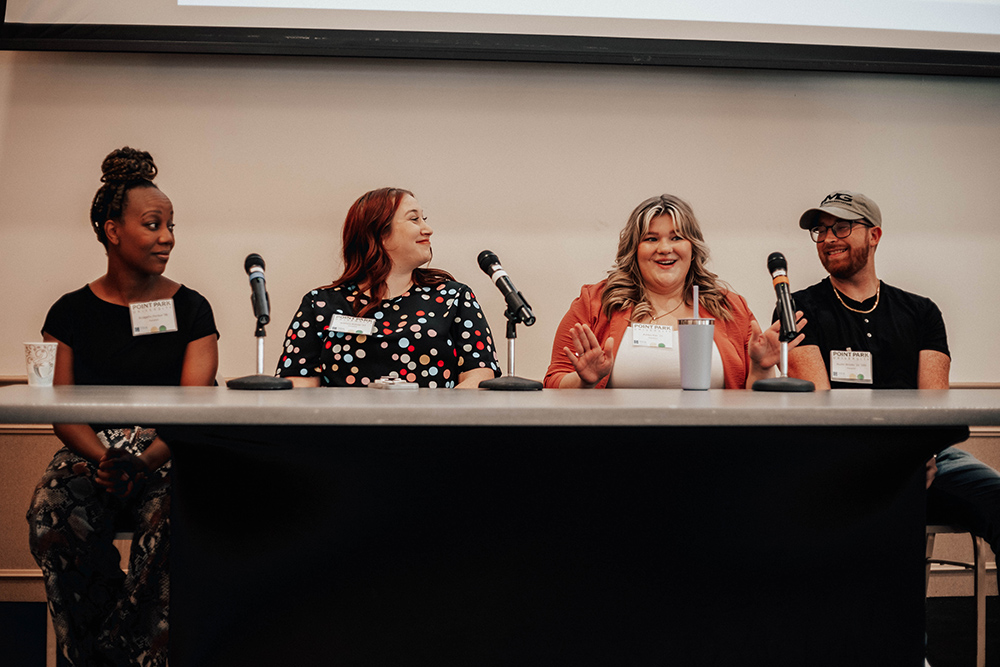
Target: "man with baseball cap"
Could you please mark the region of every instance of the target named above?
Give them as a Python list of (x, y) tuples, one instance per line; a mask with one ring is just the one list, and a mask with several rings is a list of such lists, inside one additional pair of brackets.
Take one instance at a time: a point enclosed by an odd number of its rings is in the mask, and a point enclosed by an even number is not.
[[(930, 299), (898, 289), (878, 280), (875, 269), (875, 253), (883, 234), (881, 213), (874, 201), (860, 193), (837, 190), (800, 216), (799, 227), (808, 230), (829, 277), (819, 283), (793, 294), (795, 305), (810, 322), (803, 330), (804, 340), (789, 352), (789, 376), (810, 380), (820, 389), (843, 388), (948, 389), (950, 358), (944, 322), (940, 310)], [(988, 540), (996, 554), (1000, 554), (1000, 474), (968, 453), (949, 447), (938, 454), (936, 462), (928, 461), (928, 523), (957, 524)]]
[(818, 388), (947, 388), (950, 360), (943, 318), (937, 306), (930, 300), (884, 284), (876, 277), (875, 254), (883, 233), (881, 212), (875, 202), (860, 193), (837, 191), (827, 196), (818, 207), (807, 210), (800, 218), (799, 226), (809, 231), (823, 265), (830, 275), (820, 283), (794, 294), (796, 305), (810, 319), (810, 326), (804, 329), (805, 340), (789, 354), (790, 375), (812, 380)]

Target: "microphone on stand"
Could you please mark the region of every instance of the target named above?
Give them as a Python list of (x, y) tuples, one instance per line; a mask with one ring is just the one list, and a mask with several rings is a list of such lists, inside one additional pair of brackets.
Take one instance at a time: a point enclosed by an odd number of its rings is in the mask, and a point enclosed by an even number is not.
[(489, 250), (483, 250), (478, 257), (479, 266), (492, 280), (503, 295), (507, 305), (505, 316), (507, 320), (506, 335), (508, 346), (508, 373), (501, 377), (481, 382), (479, 386), (486, 389), (512, 391), (523, 391), (540, 390), (543, 386), (541, 382), (515, 376), (515, 350), (516, 326), (519, 322), (531, 327), (535, 322), (535, 316), (525, 298), (514, 286), (507, 273), (503, 269), (496, 254)]
[(244, 268), (248, 275), (251, 289), (251, 299), (256, 325), (255, 336), (257, 340), (257, 374), (228, 380), (226, 384), (228, 388), (246, 390), (268, 390), (289, 389), (293, 386), (291, 380), (263, 374), (265, 325), (269, 323), (269, 299), (266, 289), (264, 274), (265, 262), (259, 254), (253, 253), (248, 255), (244, 263)]
[(260, 325), (265, 325), (269, 323), (269, 299), (266, 289), (264, 274), (265, 264), (260, 255), (254, 253), (247, 256), (244, 267), (248, 275), (252, 293), (251, 298), (254, 315)]
[(781, 354), (779, 367), (780, 377), (762, 379), (754, 382), (751, 388), (755, 391), (797, 392), (810, 392), (816, 389), (811, 381), (787, 377), (788, 353), (788, 343), (796, 338), (798, 334), (795, 322), (795, 311), (788, 279), (787, 262), (783, 254), (775, 251), (767, 257), (767, 266), (776, 293), (778, 318), (780, 322), (779, 340), (781, 344)]
[(523, 322), (527, 327), (534, 324), (535, 318), (528, 303), (520, 292), (515, 288), (506, 271), (504, 271), (496, 254), (488, 250), (483, 250), (478, 257), (478, 262), (480, 267), (496, 285), (507, 302), (508, 311), (516, 314), (519, 322)]
[(795, 322), (795, 312), (791, 296), (787, 271), (787, 263), (782, 253), (775, 252), (768, 256), (767, 265), (777, 297), (777, 308), (781, 325), (779, 340), (783, 342), (790, 342), (798, 335)]

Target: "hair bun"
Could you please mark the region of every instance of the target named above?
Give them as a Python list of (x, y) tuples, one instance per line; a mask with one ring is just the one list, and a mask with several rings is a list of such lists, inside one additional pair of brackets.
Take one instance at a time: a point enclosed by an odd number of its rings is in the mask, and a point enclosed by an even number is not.
[(102, 183), (121, 184), (142, 180), (152, 181), (157, 173), (157, 168), (151, 155), (147, 152), (131, 148), (126, 146), (111, 153), (105, 158), (102, 164), (102, 175), (101, 179)]

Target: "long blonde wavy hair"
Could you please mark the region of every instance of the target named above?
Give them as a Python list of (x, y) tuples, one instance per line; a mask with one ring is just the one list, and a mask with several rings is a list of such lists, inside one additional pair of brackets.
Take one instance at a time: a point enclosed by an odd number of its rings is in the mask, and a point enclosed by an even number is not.
[(676, 196), (664, 194), (646, 200), (634, 209), (620, 234), (615, 266), (610, 270), (602, 298), (602, 309), (609, 318), (614, 310), (633, 307), (632, 321), (640, 321), (654, 312), (647, 298), (646, 290), (637, 259), (637, 252), (640, 242), (648, 232), (650, 223), (654, 218), (664, 215), (671, 215), (676, 233), (692, 245), (691, 265), (683, 289), (685, 304), (692, 305), (692, 288), (695, 283), (699, 285), (699, 308), (718, 319), (731, 320), (733, 316), (726, 300), (726, 295), (732, 288), (705, 267), (709, 257), (709, 250), (693, 211), (688, 203)]

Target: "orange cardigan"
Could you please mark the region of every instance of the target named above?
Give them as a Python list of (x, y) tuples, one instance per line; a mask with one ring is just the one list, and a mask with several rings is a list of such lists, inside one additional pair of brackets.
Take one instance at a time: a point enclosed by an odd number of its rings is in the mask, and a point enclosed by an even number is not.
[[(575, 323), (588, 324), (601, 344), (609, 337), (614, 337), (614, 351), (616, 355), (624, 333), (630, 322), (631, 308), (616, 310), (609, 320), (601, 310), (601, 298), (607, 281), (593, 285), (585, 285), (560, 323), (555, 336), (548, 370), (544, 379), (544, 387), (557, 388), (564, 375), (575, 371), (563, 350), (564, 346), (572, 349), (570, 330)], [(725, 389), (735, 388), (744, 389), (749, 371), (750, 361), (747, 349), (752, 332), (751, 323), (755, 319), (742, 296), (731, 292), (726, 297), (733, 316), (732, 320), (717, 319), (715, 324), (714, 339), (722, 360)], [(597, 388), (605, 387), (610, 377), (610, 373), (597, 384)]]

